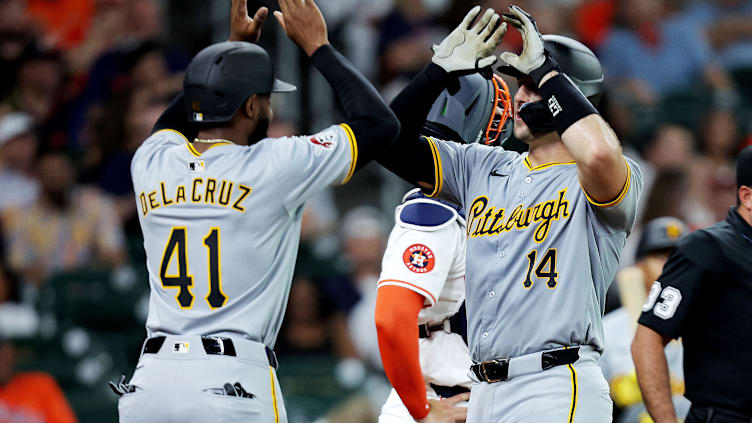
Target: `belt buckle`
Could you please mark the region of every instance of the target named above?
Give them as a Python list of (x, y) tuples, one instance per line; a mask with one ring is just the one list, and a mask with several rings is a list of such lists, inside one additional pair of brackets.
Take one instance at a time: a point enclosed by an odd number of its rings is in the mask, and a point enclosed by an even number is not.
[(490, 383), (494, 383), (506, 380), (503, 376), (496, 379), (493, 379), (489, 377), (486, 369), (486, 365), (495, 364), (499, 364), (508, 363), (508, 360), (499, 360), (493, 359), (495, 360), (485, 361), (480, 363), (480, 368), (481, 374), (485, 379), (486, 382)]

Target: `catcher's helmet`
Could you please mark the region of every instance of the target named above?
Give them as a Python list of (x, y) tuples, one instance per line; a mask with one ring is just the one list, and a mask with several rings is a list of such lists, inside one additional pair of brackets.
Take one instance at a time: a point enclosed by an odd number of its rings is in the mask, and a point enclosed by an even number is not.
[(501, 135), (504, 131), (506, 122), (511, 113), (511, 95), (505, 82), (499, 77), (494, 75), (490, 80), (479, 74), (472, 74), (458, 77), (458, 86), (444, 90), (435, 101), (426, 119), (422, 133), (429, 136), (466, 143), (481, 142), (488, 145), (494, 144), (497, 140), (502, 143), (506, 137)]
[(294, 85), (275, 79), (270, 58), (266, 51), (260, 46), (246, 42), (235, 41), (214, 44), (200, 51), (191, 61), (186, 71), (183, 85), (190, 122), (220, 123), (229, 121), (248, 98), (255, 94), (264, 94), (274, 92), (289, 92), (297, 89)]
[[(548, 53), (559, 65), (562, 73), (566, 74), (591, 103), (597, 107), (604, 90), (604, 77), (601, 65), (597, 57), (588, 47), (576, 40), (562, 35), (543, 35), (545, 49)], [(521, 116), (531, 129), (543, 132), (553, 131), (555, 128), (547, 107), (541, 102), (526, 103), (520, 111)], [(512, 76), (519, 79), (527, 76), (507, 64), (498, 68), (499, 72)]]
[(689, 232), (687, 225), (679, 219), (671, 217), (662, 217), (651, 220), (644, 226), (637, 250), (636, 256), (638, 260), (655, 251), (673, 248), (677, 246), (682, 237)]

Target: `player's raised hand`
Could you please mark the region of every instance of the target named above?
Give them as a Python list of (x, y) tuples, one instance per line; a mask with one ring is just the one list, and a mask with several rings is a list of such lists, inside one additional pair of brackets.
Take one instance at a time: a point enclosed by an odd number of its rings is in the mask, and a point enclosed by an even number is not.
[(535, 21), (533, 17), (518, 6), (513, 5), (509, 7), (509, 13), (502, 14), (504, 21), (510, 24), (520, 32), (523, 40), (523, 49), (520, 55), (509, 52), (505, 52), (501, 54), (500, 58), (510, 66), (516, 69), (520, 72), (531, 77), (536, 84), (539, 84), (544, 76), (549, 72), (553, 70), (558, 70), (558, 64), (546, 53), (544, 41)]
[(232, 0), (230, 19), (230, 41), (244, 41), (254, 43), (258, 42), (261, 35), (261, 28), (268, 14), (268, 9), (265, 7), (260, 7), (256, 12), (253, 18), (248, 16), (247, 0)]
[(429, 414), (418, 422), (423, 423), (454, 423), (458, 421), (465, 421), (467, 417), (467, 407), (457, 406), (458, 403), (469, 400), (470, 393), (462, 393), (446, 399), (436, 400), (428, 400), (430, 407)]
[(473, 26), (473, 23), (481, 12), (481, 6), (475, 6), (465, 17), (459, 26), (452, 31), (440, 44), (433, 46), (434, 55), (432, 61), (448, 72), (456, 72), (469, 73), (493, 65), (497, 59), (494, 52), (506, 31), (506, 22), (499, 25), (500, 17), (493, 9), (488, 8)]
[(297, 44), (310, 56), (321, 46), (329, 43), (327, 29), (325, 21), (319, 9), (313, 0), (279, 0), (281, 11), (275, 11), (274, 16), (280, 24), (288, 37)]

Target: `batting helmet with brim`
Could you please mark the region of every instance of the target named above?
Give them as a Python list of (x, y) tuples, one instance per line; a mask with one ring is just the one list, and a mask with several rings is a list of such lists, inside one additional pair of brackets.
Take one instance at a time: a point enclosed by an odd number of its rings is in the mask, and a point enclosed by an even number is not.
[[(569, 78), (593, 105), (597, 108), (604, 90), (604, 75), (600, 62), (594, 53), (586, 46), (578, 41), (564, 36), (548, 34), (543, 36), (545, 50), (559, 65), (562, 73), (566, 74)], [(556, 130), (546, 104), (540, 101), (524, 104), (520, 111), (520, 116), (531, 129), (541, 132), (546, 132)], [(520, 79), (527, 76), (510, 65), (502, 65), (497, 70), (502, 73)]]
[[(580, 42), (571, 38), (559, 35), (548, 34), (542, 36), (546, 50), (560, 66), (561, 72), (567, 75), (594, 106), (597, 106), (604, 91), (604, 76), (601, 64), (595, 54), (586, 46)], [(522, 78), (526, 76), (512, 66), (502, 65), (497, 70), (502, 73), (518, 78)]]
[(689, 228), (684, 222), (679, 219), (671, 217), (662, 217), (651, 220), (644, 226), (638, 246), (636, 255), (638, 260), (655, 251), (670, 249), (676, 247), (681, 239), (689, 232)]
[(267, 52), (260, 46), (245, 42), (235, 41), (214, 44), (200, 51), (191, 61), (186, 71), (183, 85), (189, 119), (192, 122), (218, 123), (230, 121), (245, 101), (254, 94), (265, 94), (273, 92), (290, 92), (296, 90), (295, 86), (275, 78), (271, 60)]

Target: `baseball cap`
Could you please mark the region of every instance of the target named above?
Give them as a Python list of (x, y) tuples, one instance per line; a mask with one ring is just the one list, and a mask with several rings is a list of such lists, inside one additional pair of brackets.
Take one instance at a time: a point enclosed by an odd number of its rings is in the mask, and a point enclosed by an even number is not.
[(737, 188), (741, 187), (743, 185), (748, 187), (752, 187), (752, 146), (746, 146), (741, 152), (738, 157), (736, 166)]
[(33, 125), (33, 120), (31, 116), (22, 112), (13, 112), (0, 117), (0, 147), (12, 139), (21, 135), (31, 132)]
[(667, 249), (676, 247), (683, 236), (689, 232), (688, 226), (682, 220), (672, 217), (662, 217), (651, 220), (644, 226), (637, 250), (637, 258), (639, 259), (655, 251)]

